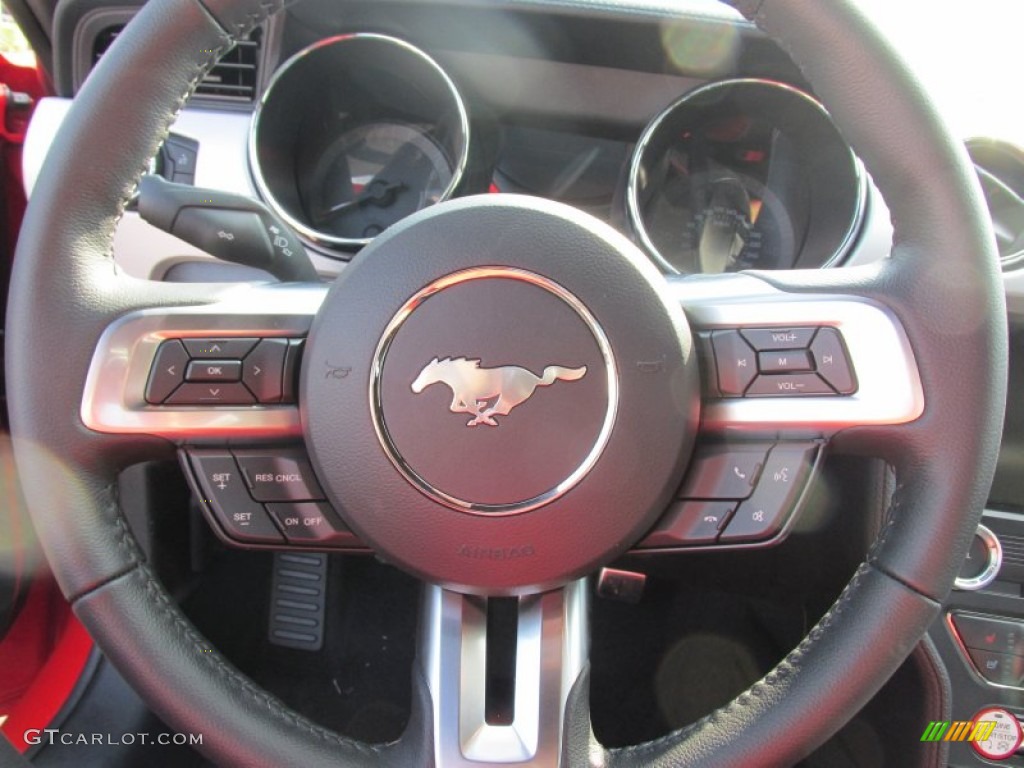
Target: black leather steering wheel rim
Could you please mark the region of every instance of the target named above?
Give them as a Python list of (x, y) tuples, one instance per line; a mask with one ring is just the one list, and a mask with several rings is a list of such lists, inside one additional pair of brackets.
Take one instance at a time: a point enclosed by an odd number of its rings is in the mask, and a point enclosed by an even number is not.
[[(1005, 399), (1007, 349), (1002, 287), (989, 226), (962, 147), (951, 138), (917, 84), (849, 0), (811, 4), (797, 0), (761, 0), (742, 4), (744, 13), (790, 52), (863, 160), (890, 206), (896, 235), (892, 259), (868, 268), (761, 275), (787, 292), (843, 290), (880, 300), (899, 317), (912, 343), (925, 395), (925, 413), (910, 426), (852, 428), (835, 438), (845, 449), (880, 455), (894, 467), (898, 485), (883, 531), (841, 597), (797, 649), (751, 690), (700, 722), (652, 743), (617, 751), (596, 750), (589, 735), (585, 674), (576, 685), (566, 731), (565, 764), (774, 765), (792, 763), (826, 738), (873, 695), (910, 651), (937, 613), (973, 534), (994, 470)], [(221, 765), (422, 764), (431, 736), (425, 685), (417, 679), (414, 713), (406, 737), (393, 746), (371, 747), (333, 734), (293, 712), (231, 667), (189, 624), (154, 577), (118, 509), (116, 472), (141, 456), (170, 455), (174, 446), (152, 437), (98, 435), (84, 427), (79, 412), (85, 375), (97, 340), (112, 318), (136, 308), (203, 303), (204, 289), (137, 281), (118, 274), (111, 258), (113, 232), (136, 180), (204, 71), (237, 39), (282, 7), (280, 2), (247, 0), (151, 0), (101, 62), (77, 98), (40, 175), (23, 227), (13, 274), (7, 324), (8, 398), (18, 467), (39, 536), (62, 589), (100, 646), (154, 709), (178, 730), (204, 733), (204, 751)], [(156, 61), (161, 62), (158, 79), (140, 78)]]

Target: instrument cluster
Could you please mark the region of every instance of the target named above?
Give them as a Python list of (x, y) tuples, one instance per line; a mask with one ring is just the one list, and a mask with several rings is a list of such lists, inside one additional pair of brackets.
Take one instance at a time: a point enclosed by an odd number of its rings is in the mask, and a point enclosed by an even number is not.
[(434, 58), (407, 42), (379, 33), (358, 33), (327, 38), (294, 54), (274, 74), (257, 108), (250, 133), (249, 160), (254, 182), (262, 197), (319, 253), (346, 260), (381, 232), (416, 211), (455, 196), (486, 191), (487, 185), (465, 183), (468, 177), (489, 179), (489, 191), (511, 191), (550, 197), (598, 214), (626, 232), (666, 274), (716, 273), (753, 269), (817, 268), (839, 264), (858, 236), (865, 208), (866, 182), (862, 166), (821, 105), (809, 94), (792, 85), (765, 79), (726, 79), (705, 83), (682, 95), (651, 120), (641, 134), (625, 140), (578, 131), (553, 131), (517, 120), (497, 127), (497, 150), (475, 151), (475, 145), (493, 142), (475, 121), (455, 82)]

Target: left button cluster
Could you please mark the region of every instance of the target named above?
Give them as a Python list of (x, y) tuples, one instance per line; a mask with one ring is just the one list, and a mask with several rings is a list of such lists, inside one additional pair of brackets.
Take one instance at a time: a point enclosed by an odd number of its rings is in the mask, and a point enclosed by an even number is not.
[(155, 405), (199, 405), (203, 406), (268, 404), (291, 402), (294, 389), (292, 385), (296, 371), (302, 339), (272, 338), (188, 338), (165, 340), (159, 347), (153, 361), (145, 393), (146, 402)]
[(326, 501), (305, 454), (301, 449), (280, 448), (271, 450), (189, 450), (187, 463), (196, 493), (228, 539), (245, 545), (284, 545), (351, 548), (362, 546)]

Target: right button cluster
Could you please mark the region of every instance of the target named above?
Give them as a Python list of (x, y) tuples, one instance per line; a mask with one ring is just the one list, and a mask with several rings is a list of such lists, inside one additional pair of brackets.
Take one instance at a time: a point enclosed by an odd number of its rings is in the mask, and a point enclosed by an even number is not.
[(758, 545), (778, 539), (783, 532), (809, 480), (820, 446), (815, 442), (781, 442), (777, 443), (717, 444), (699, 447), (676, 501), (652, 532), (639, 544), (639, 548), (671, 548), (716, 545)]
[(787, 327), (783, 328), (746, 328), (714, 331), (711, 336), (720, 394), (729, 397), (783, 397), (819, 395), (848, 395), (856, 392), (857, 384), (840, 332), (833, 327)]

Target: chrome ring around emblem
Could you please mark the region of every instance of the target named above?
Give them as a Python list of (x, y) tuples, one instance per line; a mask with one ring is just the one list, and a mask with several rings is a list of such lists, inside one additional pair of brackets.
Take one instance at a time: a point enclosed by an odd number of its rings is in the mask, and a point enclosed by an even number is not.
[[(467, 269), (443, 277), (421, 289), (404, 304), (387, 325), (375, 351), (370, 378), (369, 397), (374, 429), (387, 457), (406, 480), (432, 500), (459, 511), (495, 516), (517, 514), (537, 509), (561, 497), (580, 482), (595, 465), (606, 447), (614, 426), (618, 403), (618, 371), (610, 343), (604, 331), (584, 304), (574, 295), (552, 280), (525, 270), (498, 266)], [(554, 487), (536, 496), (517, 502), (498, 504), (485, 504), (457, 498), (437, 488), (409, 466), (396, 447), (385, 422), (382, 405), (382, 376), (385, 359), (396, 334), (415, 310), (433, 295), (455, 285), (480, 279), (509, 279), (528, 283), (541, 288), (559, 298), (572, 309), (588, 328), (598, 346), (604, 362), (607, 396), (607, 405), (602, 426), (593, 447), (578, 467)], [(457, 368), (461, 380), (482, 376), (495, 376), (509, 382), (508, 386), (516, 390), (499, 410), (474, 408), (454, 409), (472, 416), (467, 426), (496, 427), (494, 416), (503, 416), (530, 397), (538, 386), (546, 386), (559, 381), (571, 382), (591, 373), (586, 366), (572, 369), (556, 365), (547, 366), (540, 377), (514, 364), (497, 368), (480, 368), (479, 361), (460, 358), (440, 360), (434, 357), (409, 386), (417, 394), (432, 383), (443, 381), (451, 386), (455, 397), (457, 385), (442, 378), (436, 368)]]

